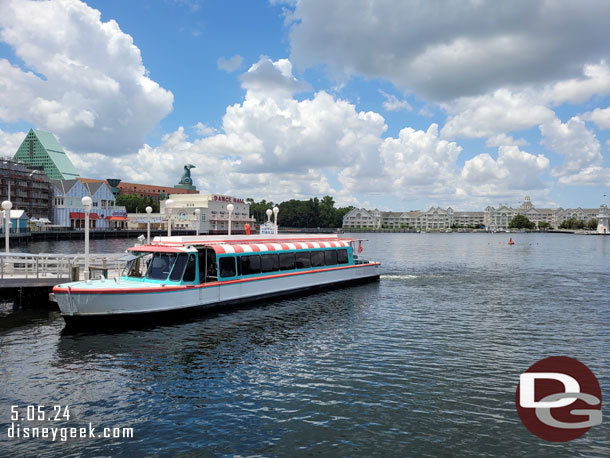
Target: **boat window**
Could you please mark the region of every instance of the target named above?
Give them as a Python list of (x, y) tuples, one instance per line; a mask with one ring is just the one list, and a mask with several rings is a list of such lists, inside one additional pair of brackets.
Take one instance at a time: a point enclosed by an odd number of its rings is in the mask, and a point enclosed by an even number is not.
[(341, 250), (337, 250), (337, 260), (339, 264), (347, 264), (348, 262), (348, 256), (347, 249), (339, 249)]
[(336, 265), (337, 263), (337, 254), (336, 250), (326, 250), (324, 255), (325, 259), (325, 265)]
[(303, 268), (307, 268), (311, 267), (311, 265), (310, 252), (306, 251), (296, 252), (296, 268), (298, 269)]
[(224, 257), (219, 259), (220, 276), (224, 278), (233, 277), (236, 275), (235, 257), (231, 256), (232, 257)]
[(169, 279), (171, 281), (181, 281), (185, 267), (188, 259), (188, 255), (186, 253), (182, 253), (178, 255), (178, 256), (171, 273)]
[(143, 278), (145, 275), (153, 255), (152, 253), (146, 253), (138, 256), (134, 257), (127, 262), (122, 272), (121, 276), (127, 276), (133, 278)]
[(177, 255), (176, 253), (154, 253), (152, 260), (149, 265), (147, 273), (146, 278), (150, 279), (163, 280), (167, 279), (172, 266), (176, 259)]
[(279, 260), (280, 270), (291, 270), (295, 269), (295, 254), (293, 253), (280, 253), (279, 256)]
[(191, 282), (195, 280), (196, 274), (196, 257), (194, 254), (190, 254), (189, 257), (184, 274), (183, 279), (183, 281), (187, 282)]
[(261, 269), (263, 273), (277, 271), (279, 270), (279, 262), (277, 254), (266, 254), (261, 256)]
[(204, 250), (199, 250), (198, 252), (199, 264), (199, 283), (204, 283), (205, 281), (206, 267), (206, 251)]
[(242, 275), (248, 275), (261, 273), (261, 261), (259, 255), (251, 255), (247, 256), (240, 256), (241, 272)]
[(317, 267), (324, 266), (325, 262), (324, 251), (315, 251), (311, 252), (311, 263), (312, 267)]

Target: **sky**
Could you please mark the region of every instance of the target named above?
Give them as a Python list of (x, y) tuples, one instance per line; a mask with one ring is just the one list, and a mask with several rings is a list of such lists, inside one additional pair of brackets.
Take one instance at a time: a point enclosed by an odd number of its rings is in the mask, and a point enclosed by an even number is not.
[(516, 0), (505, 2), (488, 0), (134, 0), (0, 0), (0, 156), (13, 156), (30, 127), (54, 133), (82, 176), (90, 178), (120, 178), (125, 181), (170, 186), (179, 182), (185, 164), (193, 163), (192, 178), (199, 191), (275, 201), (332, 195), (337, 204), (400, 211), (452, 206), (455, 210), (481, 210), (490, 205), (518, 206), (528, 194), (536, 207), (593, 208), (609, 203), (610, 159), (610, 2), (603, 0)]

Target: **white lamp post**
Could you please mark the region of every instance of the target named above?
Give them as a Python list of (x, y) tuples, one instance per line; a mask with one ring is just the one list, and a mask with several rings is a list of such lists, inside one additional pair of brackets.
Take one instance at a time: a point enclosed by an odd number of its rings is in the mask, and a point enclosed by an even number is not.
[(267, 209), (266, 212), (267, 218), (268, 216), (267, 223), (270, 223), (270, 218), (272, 214), (273, 213), (271, 209)]
[(199, 209), (195, 209), (195, 213), (197, 221), (196, 226), (196, 235), (199, 236), (200, 228), (200, 216), (201, 210)]
[(150, 215), (152, 211), (152, 207), (148, 206), (145, 209), (146, 212), (148, 216), (147, 217), (147, 244), (150, 244)]
[(3, 201), (1, 205), (4, 211), (5, 215), (5, 248), (6, 254), (10, 252), (9, 242), (10, 222), (10, 211), (13, 205), (11, 201), (7, 200)]
[(275, 232), (276, 236), (278, 234), (278, 230), (277, 217), (279, 212), (279, 208), (277, 206), (273, 208), (274, 219), (275, 227)]
[(228, 223), (228, 233), (229, 237), (231, 235), (232, 217), (232, 213), (234, 209), (234, 205), (233, 204), (229, 204), (228, 203), (227, 208), (229, 214)]
[(89, 280), (89, 213), (92, 207), (92, 200), (90, 196), (85, 196), (80, 200), (85, 210), (85, 259), (84, 276), (85, 280)]
[(171, 235), (171, 228), (172, 224), (171, 219), (172, 208), (174, 207), (174, 201), (171, 199), (167, 199), (165, 203), (165, 206), (168, 219), (168, 237), (172, 236)]

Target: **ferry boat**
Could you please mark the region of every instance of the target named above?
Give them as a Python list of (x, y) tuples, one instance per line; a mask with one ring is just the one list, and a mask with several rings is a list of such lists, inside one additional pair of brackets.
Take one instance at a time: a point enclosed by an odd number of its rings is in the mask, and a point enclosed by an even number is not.
[(126, 264), (120, 276), (113, 279), (88, 280), (57, 285), (52, 290), (67, 325), (84, 324), (90, 325), (110, 318), (113, 324), (122, 319), (173, 314), (182, 311), (217, 307), (320, 288), (341, 286), (345, 284), (378, 280), (380, 276), (380, 262), (359, 259), (363, 239), (340, 238), (335, 235), (251, 235), (247, 236), (196, 236), (156, 237), (150, 245), (139, 245), (129, 248)]

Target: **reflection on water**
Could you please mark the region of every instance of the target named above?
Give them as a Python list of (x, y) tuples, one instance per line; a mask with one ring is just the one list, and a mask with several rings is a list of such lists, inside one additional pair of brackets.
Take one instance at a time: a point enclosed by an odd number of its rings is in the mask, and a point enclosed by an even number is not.
[(0, 441), (0, 454), (54, 456), (74, 454), (113, 456), (233, 455), (414, 456), (606, 456), (610, 442), (609, 428), (597, 427), (571, 444), (545, 444), (522, 427), (514, 407), (514, 395), (519, 374), (541, 357), (562, 354), (582, 360), (597, 376), (607, 399), (610, 386), (610, 314), (607, 297), (610, 284), (610, 246), (607, 238), (545, 235), (513, 235), (516, 245), (508, 248), (503, 236), (483, 234), (370, 234), (366, 254), (384, 263), (381, 282), (287, 299), (207, 315), (184, 322), (123, 332), (64, 334), (62, 318), (43, 308), (0, 308), (0, 378), (0, 433), (5, 434), (11, 404), (69, 404), (75, 416), (66, 425), (130, 426), (136, 431), (134, 439), (69, 440), (63, 443), (26, 439)]

